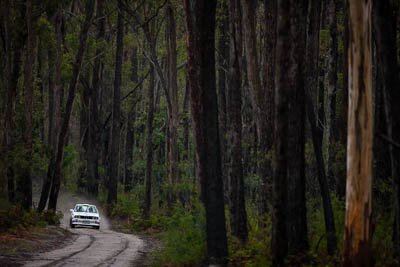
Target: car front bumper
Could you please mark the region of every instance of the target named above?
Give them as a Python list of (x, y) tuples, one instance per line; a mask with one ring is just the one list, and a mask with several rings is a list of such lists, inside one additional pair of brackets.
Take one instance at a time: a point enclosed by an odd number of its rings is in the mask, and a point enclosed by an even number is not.
[(100, 221), (98, 220), (82, 219), (75, 218), (71, 220), (71, 224), (74, 225), (91, 226), (100, 226)]

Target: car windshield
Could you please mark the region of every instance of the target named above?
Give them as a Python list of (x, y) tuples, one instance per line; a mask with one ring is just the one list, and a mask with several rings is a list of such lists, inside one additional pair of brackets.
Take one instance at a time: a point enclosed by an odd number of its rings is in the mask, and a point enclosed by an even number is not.
[(83, 205), (79, 205), (81, 206), (76, 206), (75, 211), (78, 212), (83, 212), (94, 213), (98, 213), (96, 208), (95, 206)]

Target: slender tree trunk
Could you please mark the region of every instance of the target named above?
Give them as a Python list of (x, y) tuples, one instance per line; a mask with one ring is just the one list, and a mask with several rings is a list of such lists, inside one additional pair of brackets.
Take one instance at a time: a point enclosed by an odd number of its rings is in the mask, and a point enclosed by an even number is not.
[(306, 31), (308, 0), (299, 0), (292, 4), (292, 17), (293, 21), (291, 27), (292, 35), (295, 41), (294, 55), (291, 59), (294, 67), (293, 72), (288, 70), (289, 79), (292, 84), (292, 91), (289, 95), (289, 132), (288, 147), (291, 147), (288, 151), (288, 163), (287, 176), (290, 181), (288, 185), (289, 193), (289, 206), (288, 234), (289, 240), (289, 249), (292, 254), (298, 253), (306, 251), (309, 247), (307, 233), (306, 198), (305, 159), (304, 153), (305, 151), (305, 81), (304, 77), (305, 73), (304, 68), (307, 66), (304, 64), (306, 48)]
[(349, 60), (349, 112), (348, 123), (347, 168), (346, 205), (345, 230), (345, 234), (343, 252), (343, 265), (348, 266), (373, 266), (372, 251), (372, 165), (373, 154), (372, 152), (373, 144), (372, 83), (372, 73), (371, 69), (372, 61), (371, 24), (371, 15), (372, 1), (359, 1), (350, 1), (349, 6), (349, 52), (348, 56)]
[[(308, 88), (312, 106), (314, 109), (314, 115), (318, 113), (318, 105), (316, 105), (317, 101), (318, 91), (319, 87), (318, 80), (319, 75), (318, 74), (319, 66), (318, 68), (319, 56), (320, 28), (322, 1), (320, 0), (311, 0), (311, 5), (309, 15), (309, 22), (307, 36), (307, 42), (306, 59), (307, 65), (306, 84), (306, 88)], [(319, 124), (316, 119), (315, 123)]]
[[(90, 104), (89, 127), (88, 131), (87, 168), (87, 190), (89, 195), (98, 196), (99, 173), (98, 169), (99, 163), (99, 143), (101, 139), (100, 132), (99, 117), (99, 113), (98, 109), (100, 89), (102, 80), (103, 66), (102, 62), (104, 58), (102, 49), (99, 46), (96, 50), (96, 58), (94, 64), (91, 88), (89, 98)], [(104, 40), (105, 30), (105, 18), (103, 12), (103, 1), (97, 1), (97, 7), (96, 18), (98, 19), (97, 28), (97, 41), (100, 42)]]
[(118, 0), (118, 15), (117, 38), (116, 63), (115, 70), (113, 100), (112, 123), (111, 151), (110, 166), (110, 174), (108, 184), (108, 194), (107, 203), (112, 206), (116, 205), (117, 199), (119, 168), (120, 137), (120, 95), (122, 74), (123, 52), (123, 37), (124, 33), (123, 28), (123, 13), (122, 0)]
[[(42, 189), (38, 208), (38, 212), (42, 212), (45, 208), (48, 200), (52, 183), (54, 167), (57, 152), (58, 136), (60, 132), (61, 110), (61, 70), (62, 55), (61, 46), (61, 35), (62, 5), (62, 1), (60, 0), (58, 2), (55, 25), (56, 47), (56, 58), (55, 81), (54, 80), (54, 74), (52, 70), (50, 70), (49, 77), (49, 109), (48, 146), (52, 148), (52, 152), (48, 169), (42, 185)], [(54, 63), (54, 53), (51, 48), (48, 52), (49, 61)]]
[(168, 196), (169, 202), (174, 202), (176, 198), (174, 194), (176, 185), (179, 181), (179, 153), (178, 138), (179, 116), (178, 87), (177, 89), (177, 68), (176, 33), (174, 7), (170, 3), (167, 8), (167, 29), (168, 35), (167, 44), (168, 58), (167, 56), (168, 66), (168, 82), (169, 88), (168, 92), (171, 103), (171, 110), (168, 110), (169, 116), (169, 147), (170, 169), (169, 173), (170, 177), (170, 186)]
[(35, 38), (33, 28), (33, 19), (32, 14), (33, 6), (32, 0), (27, 0), (26, 5), (27, 40), (26, 55), (24, 69), (24, 91), (25, 101), (24, 105), (25, 121), (25, 130), (24, 135), (25, 149), (24, 153), (25, 165), (22, 169), (17, 184), (17, 197), (23, 208), (27, 210), (32, 207), (32, 180), (31, 176), (32, 154), (32, 125), (33, 103), (33, 87), (32, 74), (34, 62), (34, 54)]
[(187, 78), (186, 82), (184, 99), (183, 110), (183, 122), (184, 126), (183, 135), (183, 143), (184, 151), (183, 158), (184, 160), (188, 160), (190, 155), (189, 148), (189, 121), (190, 117), (189, 110), (190, 88), (188, 79)]
[(143, 214), (143, 218), (148, 218), (150, 214), (151, 202), (152, 173), (153, 151), (153, 144), (152, 140), (153, 136), (153, 129), (154, 107), (154, 82), (155, 78), (153, 65), (150, 68), (150, 75), (148, 89), (148, 93), (147, 97), (148, 105), (147, 124), (146, 125), (147, 129), (146, 148), (146, 160), (145, 183), (145, 196)]
[(81, 80), (85, 80), (85, 84), (82, 89), (80, 95), (80, 109), (79, 132), (79, 144), (78, 167), (78, 178), (77, 185), (78, 189), (84, 189), (86, 185), (84, 180), (87, 176), (87, 162), (88, 140), (89, 116), (89, 99), (90, 89), (88, 85), (87, 78), (82, 76)]
[(327, 247), (329, 255), (333, 255), (337, 248), (337, 244), (335, 226), (332, 206), (331, 203), (329, 188), (325, 170), (325, 164), (323, 158), (322, 148), (320, 144), (318, 129), (316, 123), (316, 117), (314, 113), (315, 110), (312, 104), (312, 100), (310, 92), (306, 92), (306, 102), (308, 121), (310, 125), (312, 137), (314, 152), (316, 157), (317, 165), (317, 173), (323, 204), (324, 215), (325, 227), (327, 238)]
[[(12, 58), (11, 43), (10, 20), (9, 16), (10, 6), (9, 0), (5, 0), (5, 5), (3, 19), (4, 17), (4, 25), (6, 61), (7, 92), (7, 101), (4, 122), (5, 123), (4, 128), (5, 129), (4, 136), (4, 144), (7, 151), (11, 150), (13, 141), (12, 133), (14, 126), (14, 110), (16, 90), (16, 81), (13, 80), (14, 76), (12, 72)], [(6, 176), (7, 174), (8, 192), (8, 199), (10, 203), (14, 203), (15, 199), (14, 173), (14, 169), (12, 165), (13, 160), (8, 156), (6, 160), (7, 165)], [(15, 50), (14, 57), (19, 56), (19, 52)]]
[(244, 183), (242, 163), (242, 136), (241, 97), (241, 80), (240, 63), (242, 48), (241, 23), (240, 4), (240, 0), (230, 0), (229, 5), (229, 20), (230, 43), (229, 66), (227, 96), (227, 101), (228, 141), (228, 149), (230, 157), (229, 173), (230, 189), (230, 221), (232, 234), (237, 237), (243, 242), (247, 241), (248, 236), (247, 225), (247, 216), (245, 207), (244, 190)]
[(225, 264), (227, 259), (228, 252), (227, 245), (225, 221), (223, 191), (218, 120), (218, 109), (216, 89), (215, 60), (215, 21), (216, 1), (194, 0), (185, 0), (184, 5), (187, 30), (187, 45), (188, 49), (187, 56), (188, 67), (191, 95), (191, 103), (194, 126), (194, 131), (196, 154), (196, 159), (201, 187), (201, 198), (204, 204), (206, 213), (207, 257), (209, 264)]
[(327, 100), (326, 129), (327, 151), (327, 171), (326, 169), (329, 183), (332, 185), (336, 183), (333, 171), (333, 166), (335, 158), (335, 148), (337, 145), (335, 144), (336, 138), (336, 111), (337, 77), (338, 64), (337, 60), (338, 56), (338, 45), (337, 20), (336, 16), (337, 10), (337, 0), (329, 0), (328, 7), (328, 19), (330, 38), (329, 52), (328, 63), (327, 79), (328, 87)]
[(227, 78), (226, 80), (228, 64), (227, 60), (229, 56), (229, 38), (228, 31), (229, 33), (228, 16), (228, 1), (219, 1), (219, 8), (216, 9), (220, 11), (219, 20), (217, 18), (218, 32), (219, 37), (218, 42), (218, 78), (217, 82), (218, 86), (218, 92), (217, 90), (218, 98), (219, 126), (219, 130), (221, 146), (222, 180), (223, 178), (224, 194), (224, 198), (228, 200), (229, 190), (228, 175), (228, 171), (229, 155), (227, 151), (227, 109), (226, 90)]
[(264, 61), (263, 75), (264, 73), (263, 86), (265, 91), (264, 96), (265, 101), (262, 108), (263, 114), (263, 120), (265, 123), (265, 135), (259, 137), (263, 139), (258, 141), (260, 144), (260, 149), (265, 148), (264, 154), (261, 154), (261, 161), (259, 167), (259, 173), (261, 176), (263, 185), (262, 192), (262, 207), (261, 212), (264, 213), (268, 210), (268, 203), (271, 199), (272, 189), (272, 173), (273, 175), (271, 156), (274, 139), (274, 130), (275, 88), (275, 67), (276, 45), (276, 34), (277, 12), (277, 0), (265, 0), (264, 4), (265, 6), (265, 27), (266, 31), (264, 53)]
[(292, 84), (287, 74), (289, 71), (293, 71), (292, 61), (293, 53), (293, 39), (291, 35), (291, 1), (287, 0), (278, 0), (277, 13), (277, 35), (276, 58), (275, 81), (275, 135), (274, 151), (275, 155), (274, 159), (273, 196), (273, 212), (272, 221), (273, 219), (271, 244), (273, 260), (275, 265), (283, 265), (286, 256), (288, 252), (287, 213), (288, 198), (287, 191), (288, 143), (288, 137), (289, 95)]
[[(380, 1), (374, 4), (374, 22), (375, 38), (377, 53), (380, 76), (382, 77), (382, 87), (383, 91), (386, 120), (386, 129), (388, 137), (399, 144), (400, 124), (400, 108), (399, 103), (400, 99), (399, 82), (399, 77), (397, 57), (393, 56), (397, 53), (396, 30), (397, 30), (395, 17), (393, 15), (394, 6), (388, 1)], [(399, 219), (400, 211), (400, 150), (389, 143), (389, 150), (391, 166), (391, 174), (393, 181), (394, 189), (394, 200), (395, 216)], [(397, 219), (394, 228), (394, 244), (396, 257), (400, 260), (400, 229), (399, 220)]]
[[(243, 18), (244, 36), (247, 66), (247, 71), (249, 83), (249, 91), (257, 128), (258, 146), (258, 165), (257, 167), (259, 176), (263, 185), (260, 191), (262, 203), (260, 212), (265, 213), (267, 208), (268, 190), (271, 184), (272, 169), (268, 154), (272, 147), (273, 139), (271, 132), (273, 121), (271, 117), (272, 111), (274, 104), (270, 101), (273, 96), (271, 79), (270, 75), (274, 75), (271, 70), (265, 83), (269, 89), (263, 88), (260, 78), (260, 69), (258, 61), (256, 27), (256, 15), (257, 0), (241, 0)], [(266, 6), (271, 9), (271, 17), (268, 16), (268, 21), (272, 23), (268, 28), (273, 27), (274, 23), (273, 21), (275, 9), (273, 1)], [(269, 40), (266, 45), (274, 52), (274, 40)], [(272, 54), (271, 58), (266, 59), (268, 64), (273, 64), (274, 59)], [(269, 33), (270, 38), (274, 37), (274, 33)], [(271, 53), (269, 50), (265, 53)]]
[(71, 114), (77, 86), (82, 65), (82, 62), (87, 39), (87, 35), (92, 19), (94, 8), (95, 0), (89, 0), (86, 4), (86, 16), (84, 24), (82, 30), (80, 34), (80, 40), (79, 47), (73, 67), (72, 79), (69, 86), (68, 95), (63, 122), (62, 123), (58, 139), (57, 154), (54, 163), (50, 165), (50, 172), (52, 172), (52, 184), (49, 201), (48, 209), (54, 211), (56, 210), (58, 195), (60, 187), (61, 174), (62, 168), (62, 162), (64, 151), (65, 146), (67, 142), (67, 136)]
[[(135, 92), (130, 98), (130, 105), (128, 113), (127, 130), (126, 134), (125, 151), (125, 179), (124, 190), (128, 193), (132, 188), (133, 171), (132, 167), (133, 163), (133, 152), (135, 133), (135, 128), (134, 123), (136, 119), (136, 103), (138, 102), (137, 97)], [(135, 85), (138, 81), (138, 74), (137, 76), (138, 68), (138, 52), (137, 47), (135, 47), (131, 58), (132, 69), (131, 80)]]

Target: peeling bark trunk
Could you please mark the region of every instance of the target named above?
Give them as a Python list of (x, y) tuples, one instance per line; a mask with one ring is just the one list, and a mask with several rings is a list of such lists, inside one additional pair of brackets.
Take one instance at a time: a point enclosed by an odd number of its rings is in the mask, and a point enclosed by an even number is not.
[(372, 92), (372, 73), (371, 68), (372, 62), (371, 25), (371, 13), (372, 1), (358, 1), (350, 1), (349, 6), (349, 49), (348, 53), (349, 61), (349, 107), (347, 153), (347, 171), (346, 202), (345, 235), (343, 253), (343, 265), (348, 266), (373, 266), (372, 249), (372, 183), (373, 135)]

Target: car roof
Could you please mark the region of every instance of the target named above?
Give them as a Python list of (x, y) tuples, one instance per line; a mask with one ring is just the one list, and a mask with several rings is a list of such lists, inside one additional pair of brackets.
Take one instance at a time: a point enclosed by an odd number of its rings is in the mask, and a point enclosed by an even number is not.
[(89, 204), (77, 204), (74, 206), (92, 206), (97, 207), (95, 205)]

